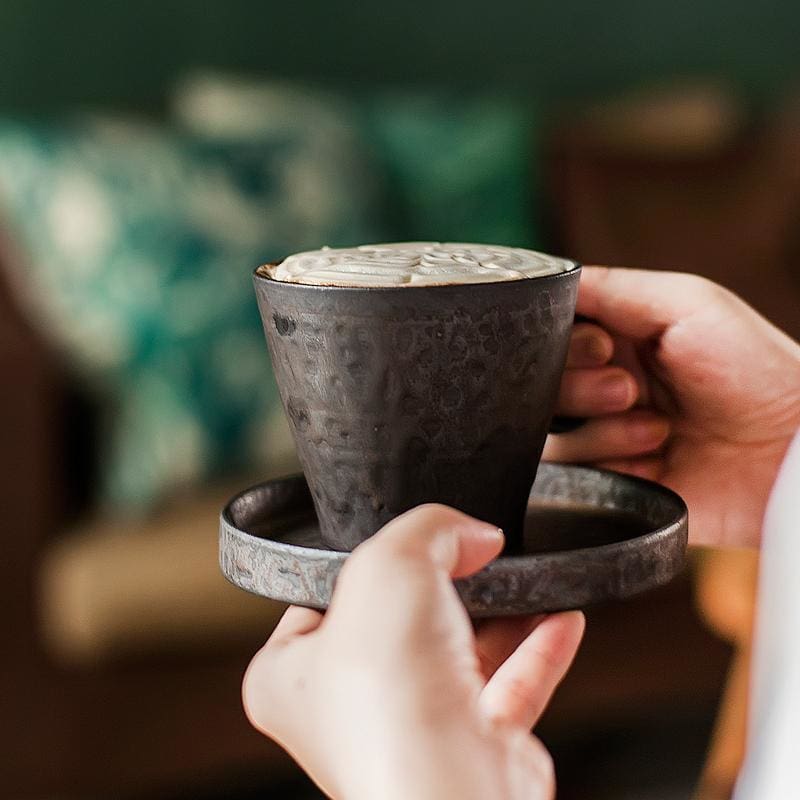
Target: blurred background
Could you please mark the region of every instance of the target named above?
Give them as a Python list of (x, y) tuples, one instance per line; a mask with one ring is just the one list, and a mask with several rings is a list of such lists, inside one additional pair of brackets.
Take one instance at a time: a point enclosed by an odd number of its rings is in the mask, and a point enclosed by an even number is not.
[[(216, 516), (227, 495), (250, 483), (297, 468), (270, 371), (250, 285), (252, 267), (299, 249), (401, 239), (446, 239), (529, 245), (591, 262), (678, 269), (702, 273), (734, 289), (797, 338), (800, 322), (800, 6), (790, 0), (755, 0), (497, 2), (254, 2), (3, 0), (0, 13), (0, 499), (4, 548), (0, 566), (0, 616), (6, 644), (0, 666), (0, 795), (11, 798), (317, 798), (286, 757), (250, 730), (240, 709), (239, 684), (247, 660), (268, 634), (281, 608), (226, 586), (216, 567)], [(555, 756), (563, 800), (726, 798), (741, 760), (756, 560), (749, 551), (694, 552), (685, 577), (648, 597), (591, 610), (585, 646), (539, 731)]]

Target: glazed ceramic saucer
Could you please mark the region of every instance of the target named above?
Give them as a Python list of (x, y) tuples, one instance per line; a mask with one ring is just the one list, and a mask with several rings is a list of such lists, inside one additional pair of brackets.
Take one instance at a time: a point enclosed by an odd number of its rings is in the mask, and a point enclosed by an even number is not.
[[(681, 498), (658, 484), (620, 474), (577, 466), (542, 463), (530, 496), (522, 554), (502, 556), (474, 576), (456, 581), (456, 586), (471, 616), (485, 617), (546, 612), (576, 608), (603, 601), (629, 597), (670, 582), (683, 568), (687, 537), (687, 509)], [(338, 573), (349, 553), (328, 549), (322, 542), (308, 486), (301, 475), (261, 483), (232, 498), (220, 516), (220, 564), (223, 573), (232, 583), (255, 594), (290, 603), (319, 608), (328, 606)]]

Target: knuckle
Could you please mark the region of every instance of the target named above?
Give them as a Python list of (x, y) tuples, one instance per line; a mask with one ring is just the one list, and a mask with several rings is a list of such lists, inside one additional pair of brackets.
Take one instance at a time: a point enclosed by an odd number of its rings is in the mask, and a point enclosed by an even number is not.
[(376, 587), (392, 579), (393, 572), (398, 568), (399, 556), (398, 549), (392, 542), (384, 540), (378, 537), (371, 537), (356, 548), (346, 559), (336, 579), (336, 589), (339, 593), (365, 591), (374, 592)]
[(525, 676), (516, 676), (506, 680), (502, 686), (505, 692), (519, 708), (526, 709), (534, 704), (536, 697), (538, 686)]
[(459, 516), (459, 512), (450, 507), (440, 503), (425, 503), (411, 510), (408, 514), (409, 521), (413, 521), (418, 527), (431, 528), (447, 522)]
[(379, 583), (387, 580), (406, 564), (415, 557), (413, 548), (409, 547), (404, 541), (393, 541), (375, 538), (369, 540), (358, 547), (346, 560), (337, 580), (337, 585), (352, 586), (357, 585)]
[(704, 276), (688, 273), (680, 273), (679, 277), (684, 281), (686, 291), (697, 300), (718, 301), (726, 298), (731, 293), (719, 284)]
[(430, 535), (441, 529), (456, 524), (465, 515), (451, 507), (438, 503), (425, 503), (410, 510), (394, 520), (385, 528), (358, 548), (372, 559), (382, 559), (388, 554), (394, 557), (404, 554), (420, 556), (423, 549), (419, 544), (427, 539), (416, 534), (422, 533)]
[(374, 591), (382, 583), (396, 585), (397, 580), (406, 579), (410, 573), (420, 571), (421, 567), (431, 561), (431, 538), (434, 533), (445, 531), (461, 522), (464, 516), (461, 512), (439, 503), (427, 503), (415, 508), (388, 524), (386, 528), (361, 543), (346, 560), (337, 578), (337, 587), (340, 592), (346, 586), (348, 592), (357, 587), (367, 586)]

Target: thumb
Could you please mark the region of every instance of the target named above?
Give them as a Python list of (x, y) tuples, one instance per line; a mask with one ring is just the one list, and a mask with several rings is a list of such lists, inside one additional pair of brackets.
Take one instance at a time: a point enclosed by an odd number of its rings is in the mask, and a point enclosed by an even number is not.
[(665, 330), (709, 303), (712, 298), (726, 291), (709, 280), (699, 276), (681, 273), (605, 267), (583, 267), (577, 304), (577, 312), (597, 322), (611, 332), (638, 339), (645, 339), (660, 336)]
[(480, 521), (452, 508), (437, 504), (425, 504), (401, 515), (390, 522), (374, 536), (358, 548), (355, 555), (362, 551), (361, 555), (388, 563), (396, 563), (401, 560), (410, 560), (431, 568), (444, 570), (453, 578), (465, 577), (481, 569), (500, 553), (504, 542), (503, 533), (496, 526)]

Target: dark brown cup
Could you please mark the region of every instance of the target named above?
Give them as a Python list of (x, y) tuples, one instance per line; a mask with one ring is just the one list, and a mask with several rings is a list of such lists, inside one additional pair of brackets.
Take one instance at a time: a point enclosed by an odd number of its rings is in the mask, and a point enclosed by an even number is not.
[(566, 273), (517, 280), (463, 285), (380, 287), (331, 287), (282, 282), (271, 279), (263, 267), (254, 274), (255, 291), (279, 390), (316, 508), (323, 539), (333, 549), (349, 551), (397, 515), (424, 502), (444, 503), (504, 529), (509, 552), (520, 549), (526, 507), (553, 411), (566, 356), (574, 313), (580, 270), (577, 264)]

